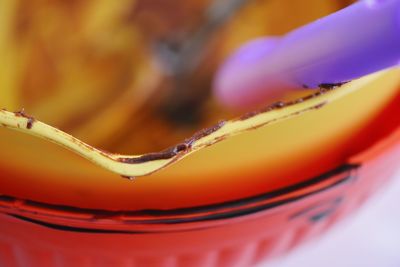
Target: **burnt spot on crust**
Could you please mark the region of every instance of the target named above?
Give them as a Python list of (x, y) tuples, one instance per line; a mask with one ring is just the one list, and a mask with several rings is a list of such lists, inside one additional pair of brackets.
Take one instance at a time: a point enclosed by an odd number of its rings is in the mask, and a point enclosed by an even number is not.
[(129, 176), (121, 175), (121, 177), (130, 181), (132, 181), (136, 179), (137, 178), (133, 176)]
[(270, 109), (268, 110), (279, 109), (284, 107), (288, 104), (282, 101), (277, 101), (279, 102), (275, 102), (268, 107)]
[[(276, 102), (269, 105), (256, 111), (253, 111), (246, 113), (238, 118), (237, 120), (246, 120), (260, 114), (270, 111), (283, 108), (289, 106), (296, 104), (301, 103), (305, 101), (322, 95), (329, 91), (334, 89), (338, 87), (339, 86), (331, 86), (333, 87), (321, 88), (316, 92), (307, 96), (290, 101), (285, 102), (281, 101)], [(320, 107), (324, 106), (326, 103), (324, 102)]]
[(177, 145), (160, 152), (150, 153), (138, 157), (132, 158), (119, 158), (118, 161), (123, 163), (134, 164), (138, 164), (150, 161), (159, 160), (164, 160), (169, 159), (174, 157), (180, 153), (186, 152), (190, 147), (190, 145), (186, 143), (182, 143)]
[(316, 105), (313, 107), (311, 108), (315, 109), (319, 109), (323, 107), (328, 103), (326, 101), (321, 103), (317, 105)]
[(169, 159), (177, 155), (179, 153), (175, 151), (175, 147), (168, 149), (160, 152), (150, 153), (138, 157), (130, 158), (119, 158), (118, 161), (123, 163), (134, 164), (138, 164), (150, 161), (160, 160), (164, 160)]
[(138, 157), (132, 158), (119, 158), (118, 161), (123, 163), (134, 164), (138, 164), (150, 161), (159, 160), (165, 160), (170, 159), (182, 153), (186, 153), (191, 147), (194, 142), (200, 139), (213, 133), (222, 127), (225, 123), (225, 121), (222, 121), (217, 124), (211, 127), (205, 129), (195, 134), (190, 138), (179, 144), (160, 152), (153, 153), (149, 153)]
[(35, 122), (34, 118), (28, 118), (27, 127), (27, 129), (31, 129), (33, 126), (34, 120)]
[(346, 82), (334, 83), (322, 83), (317, 86), (321, 89), (334, 89), (342, 86), (342, 85), (346, 84), (351, 81), (344, 81)]
[(21, 110), (13, 113), (18, 117), (23, 117), (27, 119), (26, 129), (27, 127), (27, 129), (31, 129), (32, 128), (35, 121), (34, 117), (31, 116), (25, 113), (24, 109)]
[(184, 143), (188, 145), (190, 147), (194, 142), (198, 140), (215, 132), (221, 128), (225, 125), (226, 121), (219, 121), (218, 123), (210, 127), (204, 129), (194, 134), (191, 138), (187, 139), (186, 139)]
[(180, 152), (186, 151), (189, 147), (188, 144), (184, 143), (182, 143), (175, 146), (175, 152), (179, 153)]
[(239, 120), (245, 120), (255, 116), (261, 113), (259, 112), (261, 111), (250, 111), (252, 112), (248, 112), (239, 117)]

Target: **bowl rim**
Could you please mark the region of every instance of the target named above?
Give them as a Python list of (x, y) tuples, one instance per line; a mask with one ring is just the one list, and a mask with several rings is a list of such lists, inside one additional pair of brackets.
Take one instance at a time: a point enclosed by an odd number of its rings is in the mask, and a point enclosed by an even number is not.
[(244, 198), (206, 205), (164, 210), (139, 210), (135, 211), (123, 210), (114, 211), (83, 208), (44, 203), (30, 200), (26, 200), (0, 194), (0, 211), (15, 218), (55, 229), (63, 230), (107, 233), (110, 232), (114, 233), (165, 232), (181, 230), (195, 229), (214, 226), (231, 219), (261, 212), (265, 212), (321, 193), (352, 181), (361, 165), (346, 163), (315, 177), (275, 190)]

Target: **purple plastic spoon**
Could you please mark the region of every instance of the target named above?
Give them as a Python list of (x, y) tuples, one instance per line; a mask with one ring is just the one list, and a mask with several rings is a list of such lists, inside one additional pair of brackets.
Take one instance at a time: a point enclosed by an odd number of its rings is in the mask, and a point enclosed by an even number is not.
[(322, 85), (343, 83), (398, 64), (400, 59), (400, 0), (364, 0), (356, 3), (346, 8), (291, 32), (281, 38), (261, 38), (244, 45), (222, 65), (215, 78), (214, 85), (214, 91), (218, 100), (227, 106), (237, 108), (258, 105), (280, 96), (289, 90), (302, 87), (316, 88)]

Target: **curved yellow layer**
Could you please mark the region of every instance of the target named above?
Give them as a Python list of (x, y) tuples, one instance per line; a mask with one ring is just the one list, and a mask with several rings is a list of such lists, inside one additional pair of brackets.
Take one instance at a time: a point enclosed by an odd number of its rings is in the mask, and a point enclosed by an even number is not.
[(174, 147), (161, 152), (138, 155), (121, 155), (104, 152), (89, 145), (60, 130), (32, 118), (21, 112), (11, 112), (4, 110), (0, 110), (0, 125), (12, 129), (43, 138), (71, 150), (98, 165), (108, 170), (124, 176), (133, 177), (148, 175), (157, 171), (201, 149), (214, 144), (232, 136), (270, 124), (275, 123), (308, 112), (321, 108), (331, 102), (341, 98), (352, 92), (381, 77), (385, 73), (379, 73), (354, 82), (350, 85), (327, 92), (318, 92), (308, 97), (286, 103), (280, 102), (267, 107), (266, 110), (262, 110), (247, 114), (240, 118), (222, 122), (210, 128), (197, 133), (192, 137), (179, 144)]

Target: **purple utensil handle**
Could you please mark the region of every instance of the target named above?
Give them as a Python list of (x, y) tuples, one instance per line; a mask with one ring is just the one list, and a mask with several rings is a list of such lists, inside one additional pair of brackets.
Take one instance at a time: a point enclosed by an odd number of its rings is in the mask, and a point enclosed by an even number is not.
[(280, 38), (261, 38), (246, 44), (227, 60), (217, 74), (215, 81), (215, 92), (220, 101), (229, 106), (245, 106), (259, 104), (282, 94), (287, 89), (302, 87), (315, 88), (323, 84), (336, 84), (352, 80), (360, 77), (398, 64), (400, 59), (400, 0), (375, 1), (361, 1), (335, 13), (295, 30)]

